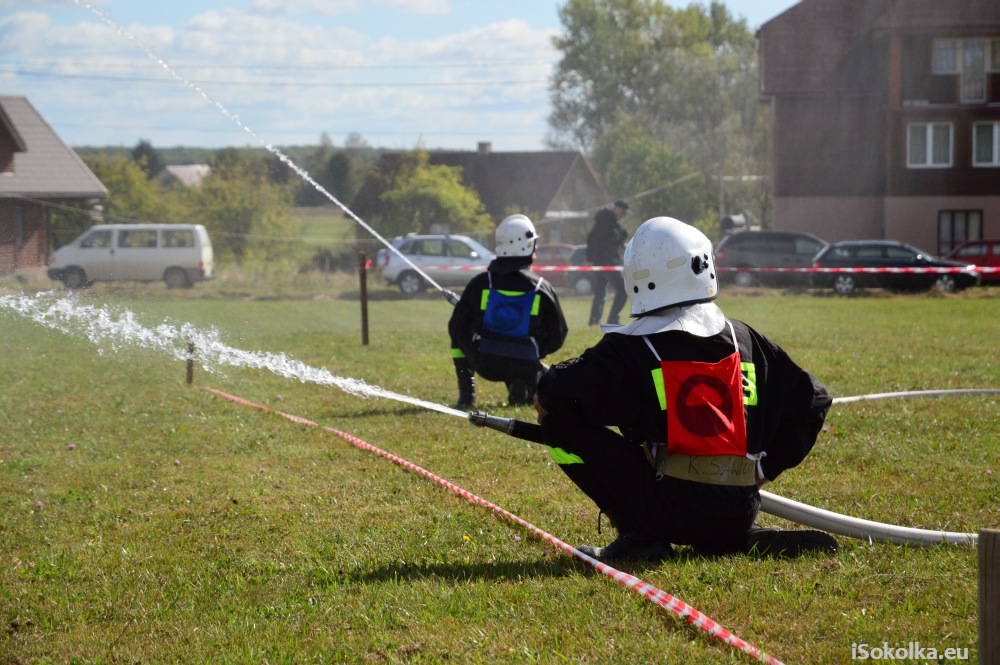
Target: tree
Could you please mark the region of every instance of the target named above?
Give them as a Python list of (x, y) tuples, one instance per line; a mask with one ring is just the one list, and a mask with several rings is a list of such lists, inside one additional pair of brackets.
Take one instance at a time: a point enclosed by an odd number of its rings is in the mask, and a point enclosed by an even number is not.
[(606, 186), (610, 192), (630, 192), (630, 225), (635, 226), (654, 216), (671, 216), (702, 227), (710, 227), (714, 220), (713, 201), (706, 191), (704, 176), (665, 143), (650, 138), (641, 123), (623, 121), (609, 127), (599, 140), (593, 155), (594, 167), (603, 173)]
[[(662, 0), (569, 0), (559, 13), (566, 31), (553, 42), (563, 55), (550, 85), (553, 111), (550, 118), (553, 145), (574, 146), (590, 152), (617, 126), (629, 122), (643, 128), (651, 142), (664, 145), (700, 172), (704, 198), (716, 200), (715, 210), (760, 205), (760, 198), (722, 189), (719, 176), (769, 173), (766, 111), (757, 100), (756, 39), (744, 20), (735, 20), (720, 1), (675, 10)], [(605, 142), (604, 151), (613, 149)]]
[(400, 235), (411, 232), (432, 232), (432, 226), (441, 226), (452, 232), (472, 232), (488, 230), (493, 224), (476, 192), (463, 186), (461, 182), (462, 168), (429, 164), (429, 153), (419, 150), (384, 159), (379, 167), (369, 178), (363, 191), (359, 193), (357, 208), (381, 234), (387, 236)]
[(155, 178), (163, 168), (164, 163), (158, 152), (148, 140), (142, 139), (133, 149), (131, 153), (131, 159), (145, 172), (148, 179)]
[(191, 221), (204, 224), (212, 236), (215, 252), (223, 260), (230, 259), (238, 263), (250, 261), (271, 261), (284, 257), (290, 252), (292, 239), (298, 235), (298, 228), (290, 215), (293, 187), (272, 184), (269, 179), (270, 171), (269, 164), (264, 155), (229, 148), (218, 151), (210, 160), (212, 171), (200, 187), (187, 191), (187, 201), (191, 212)]
[(149, 180), (141, 165), (122, 157), (110, 157), (103, 154), (87, 158), (84, 161), (94, 174), (109, 191), (109, 195), (102, 203), (106, 220), (110, 222), (172, 222), (179, 211), (175, 200), (167, 196), (156, 182)]

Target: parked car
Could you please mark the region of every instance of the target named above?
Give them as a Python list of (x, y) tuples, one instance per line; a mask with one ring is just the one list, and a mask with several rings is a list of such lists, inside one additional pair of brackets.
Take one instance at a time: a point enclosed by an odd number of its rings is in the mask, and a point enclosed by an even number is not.
[[(722, 269), (753, 268), (810, 268), (814, 257), (822, 250), (828, 246), (827, 242), (812, 234), (786, 231), (738, 231), (726, 235), (717, 245), (714, 252), (716, 267)], [(719, 270), (720, 280), (740, 286), (766, 285), (772, 286), (809, 284), (809, 272), (780, 272)]]
[(980, 284), (1000, 284), (1000, 239), (967, 240), (946, 254), (942, 258), (973, 264), (978, 268), (983, 267), (995, 268), (998, 272), (980, 272)]
[[(411, 234), (393, 239), (392, 244), (413, 264), (441, 286), (464, 287), (476, 274), (485, 270), (495, 256), (490, 250), (472, 238), (461, 235), (424, 235)], [(411, 296), (421, 292), (429, 285), (424, 278), (394, 252), (383, 248), (376, 255), (377, 267), (382, 277), (388, 284), (398, 286), (402, 293)], [(459, 266), (470, 268), (460, 270), (450, 268)]]
[[(537, 244), (535, 251), (535, 259), (532, 266), (535, 269), (553, 266), (570, 266), (570, 255), (574, 250), (574, 245), (562, 243), (554, 244)], [(555, 287), (566, 287), (569, 282), (569, 277), (572, 273), (567, 271), (537, 270), (538, 274)]]
[[(567, 281), (567, 285), (572, 291), (578, 295), (586, 296), (593, 293), (594, 287), (593, 272), (583, 271), (572, 271), (568, 273)], [(573, 266), (583, 266), (588, 264), (587, 257), (587, 246), (585, 244), (575, 246), (569, 258), (569, 264)]]
[(135, 281), (150, 282), (163, 280), (168, 288), (189, 288), (196, 282), (213, 279), (213, 247), (204, 225), (190, 224), (100, 224), (93, 226), (71, 242), (54, 251), (47, 269), (48, 277), (72, 289), (84, 288), (98, 281)]
[[(817, 255), (813, 263), (814, 268), (865, 269), (857, 271), (813, 273), (813, 285), (822, 288), (831, 288), (841, 295), (850, 295), (860, 288), (872, 287), (908, 291), (926, 290), (938, 285), (943, 291), (954, 292), (976, 285), (980, 279), (970, 264), (936, 257), (920, 249), (900, 242), (884, 240), (865, 240), (861, 241), (845, 241), (832, 244)], [(895, 271), (914, 268), (959, 268), (960, 272), (943, 273), (931, 271)]]

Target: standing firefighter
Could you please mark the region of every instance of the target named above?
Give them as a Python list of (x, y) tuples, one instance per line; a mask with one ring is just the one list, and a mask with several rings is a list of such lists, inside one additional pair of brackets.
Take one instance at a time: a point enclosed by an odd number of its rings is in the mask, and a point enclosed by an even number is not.
[(622, 263), (623, 250), (629, 233), (621, 221), (628, 215), (629, 206), (624, 200), (617, 200), (611, 209), (605, 208), (596, 213), (593, 226), (587, 238), (586, 253), (588, 262), (595, 266), (615, 267), (616, 270), (593, 272), (594, 289), (589, 322), (591, 326), (600, 324), (603, 313), (607, 290), (610, 288), (613, 292), (607, 324), (619, 324), (619, 316), (627, 301), (627, 296), (621, 273), (617, 269)]
[(605, 337), (581, 356), (553, 367), (541, 377), (535, 401), (543, 436), (561, 470), (609, 516), (619, 535), (608, 547), (580, 547), (581, 551), (604, 560), (660, 560), (673, 556), (672, 544), (689, 545), (701, 553), (751, 552), (794, 556), (809, 550), (837, 551), (837, 541), (823, 531), (762, 529), (754, 524), (760, 504), (759, 487), (801, 462), (811, 450), (832, 402), (825, 388), (774, 343), (744, 323), (728, 319), (713, 302), (719, 290), (710, 241), (698, 229), (672, 218), (659, 217), (645, 221), (627, 246), (624, 257), (624, 276), (635, 321), (623, 326), (604, 325)]
[(508, 402), (512, 405), (530, 404), (544, 366), (540, 360), (561, 347), (567, 335), (567, 326), (555, 291), (547, 281), (530, 271), (538, 235), (530, 219), (523, 215), (513, 215), (503, 220), (496, 230), (496, 257), (485, 272), (475, 276), (465, 288), (448, 325), (459, 392), (456, 408), (469, 411), (475, 404), (475, 373), (490, 381), (504, 381), (508, 390)]

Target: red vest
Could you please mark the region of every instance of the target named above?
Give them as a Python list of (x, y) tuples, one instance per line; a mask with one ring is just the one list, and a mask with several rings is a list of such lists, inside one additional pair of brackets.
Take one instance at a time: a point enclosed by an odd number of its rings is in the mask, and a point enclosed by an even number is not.
[(680, 453), (695, 456), (734, 455), (745, 456), (747, 452), (747, 441), (740, 354), (732, 324), (728, 322), (734, 343), (735, 352), (717, 363), (686, 361), (663, 361), (648, 339), (644, 339), (660, 363), (666, 400), (667, 434), (668, 454)]

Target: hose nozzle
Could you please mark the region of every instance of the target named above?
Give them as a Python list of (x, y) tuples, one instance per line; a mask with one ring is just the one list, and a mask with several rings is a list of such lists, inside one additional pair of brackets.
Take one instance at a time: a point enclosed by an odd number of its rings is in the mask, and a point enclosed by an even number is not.
[(541, 427), (535, 424), (525, 422), (510, 418), (491, 416), (483, 411), (475, 411), (468, 414), (469, 421), (478, 427), (487, 427), (504, 433), (513, 437), (538, 443), (544, 443)]
[(515, 420), (510, 418), (506, 418), (488, 415), (485, 411), (475, 411), (468, 414), (468, 420), (478, 427), (486, 427), (497, 430), (509, 435), (513, 433)]

